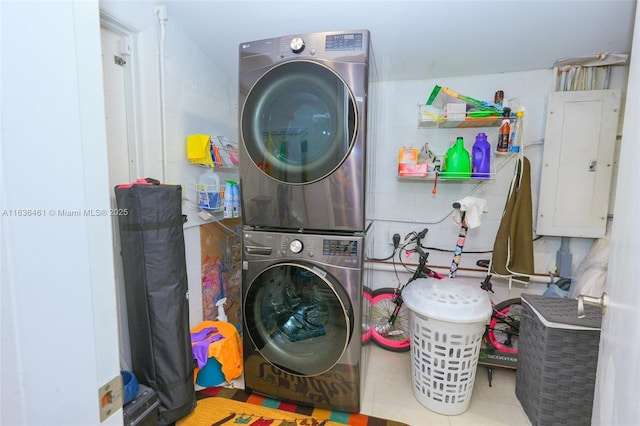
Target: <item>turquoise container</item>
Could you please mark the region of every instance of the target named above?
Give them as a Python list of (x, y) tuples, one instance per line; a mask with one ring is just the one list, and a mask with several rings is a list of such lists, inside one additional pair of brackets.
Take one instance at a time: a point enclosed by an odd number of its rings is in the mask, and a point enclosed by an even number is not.
[(196, 383), (201, 386), (206, 387), (217, 386), (225, 382), (225, 377), (222, 371), (222, 365), (215, 358), (211, 357), (207, 361), (206, 365), (198, 371), (196, 378)]
[(454, 145), (449, 149), (445, 155), (444, 164), (444, 170), (441, 174), (441, 178), (456, 179), (468, 179), (471, 175), (471, 167), (470, 154), (464, 147), (464, 141), (462, 137), (458, 137)]

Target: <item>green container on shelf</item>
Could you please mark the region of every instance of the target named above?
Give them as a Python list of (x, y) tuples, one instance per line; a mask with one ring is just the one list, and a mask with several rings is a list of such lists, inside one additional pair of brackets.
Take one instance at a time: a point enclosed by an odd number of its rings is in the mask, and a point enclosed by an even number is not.
[(442, 178), (455, 179), (468, 179), (471, 175), (471, 167), (470, 154), (464, 147), (464, 141), (462, 137), (457, 137), (455, 144), (446, 152), (444, 160), (444, 168), (440, 175)]

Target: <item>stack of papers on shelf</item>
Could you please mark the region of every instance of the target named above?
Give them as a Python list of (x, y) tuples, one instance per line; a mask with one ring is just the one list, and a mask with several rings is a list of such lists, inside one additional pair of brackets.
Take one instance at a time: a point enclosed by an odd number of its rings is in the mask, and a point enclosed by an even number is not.
[(466, 104), (462, 103), (448, 103), (446, 106), (446, 119), (450, 121), (461, 121), (465, 120), (466, 116)]
[(445, 113), (443, 109), (428, 105), (419, 105), (420, 111), (420, 122), (436, 122), (441, 123), (445, 121)]
[(237, 145), (232, 142), (224, 136), (217, 136), (215, 140), (212, 143), (212, 156), (216, 167), (232, 167), (237, 166), (239, 162)]

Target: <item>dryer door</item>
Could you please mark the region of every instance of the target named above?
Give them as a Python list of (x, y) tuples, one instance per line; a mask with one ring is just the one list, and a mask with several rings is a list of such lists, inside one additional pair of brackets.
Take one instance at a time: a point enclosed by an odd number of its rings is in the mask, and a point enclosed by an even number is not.
[(242, 111), (241, 122), (242, 141), (251, 159), (263, 172), (277, 181), (289, 184), (305, 184), (317, 181), (329, 175), (342, 164), (351, 149), (357, 130), (356, 106), (353, 96), (345, 82), (330, 69), (317, 63), (305, 61), (286, 62), (272, 69), (256, 82), (249, 92)]
[(251, 282), (245, 296), (244, 307), (246, 330), (256, 348), (267, 361), (280, 369), (292, 374), (303, 376), (314, 376), (330, 370), (341, 358), (346, 349), (352, 334), (354, 325), (352, 307), (347, 295), (335, 278), (322, 269), (309, 265), (297, 263), (282, 263), (274, 265), (263, 271)]

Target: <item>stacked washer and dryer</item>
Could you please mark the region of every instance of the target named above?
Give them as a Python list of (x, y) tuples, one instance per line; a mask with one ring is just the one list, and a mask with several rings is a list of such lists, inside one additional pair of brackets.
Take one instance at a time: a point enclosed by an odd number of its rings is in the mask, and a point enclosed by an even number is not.
[(303, 34), (243, 43), (239, 46), (240, 177), (243, 229), (242, 251), (243, 337), (245, 386), (248, 391), (310, 406), (359, 413), (364, 366), (362, 330), (368, 304), (363, 304), (364, 258), (367, 221), (366, 217), (367, 117), (370, 74), (370, 39), (368, 30)]

